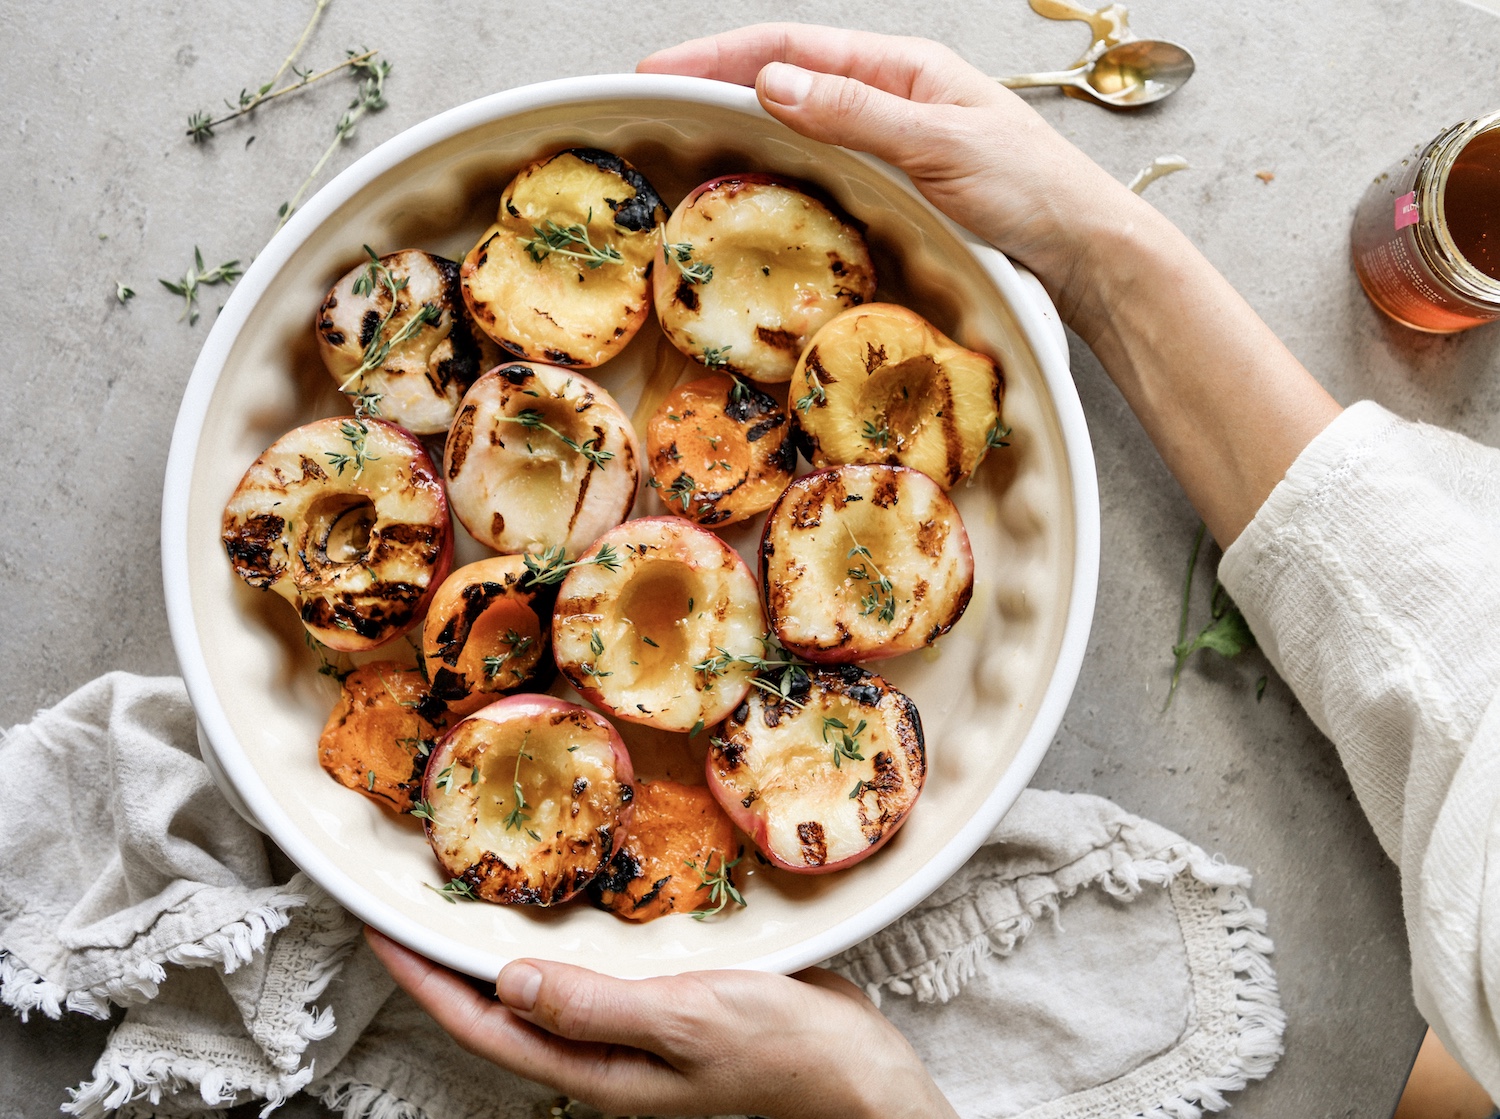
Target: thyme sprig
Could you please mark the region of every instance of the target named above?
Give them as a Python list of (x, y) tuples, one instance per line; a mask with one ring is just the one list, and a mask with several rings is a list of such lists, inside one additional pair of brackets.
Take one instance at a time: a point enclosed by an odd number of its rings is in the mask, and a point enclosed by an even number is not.
[[(1207, 527), (1201, 523), (1195, 536), (1185, 575), (1181, 601), (1177, 642), (1173, 646), (1174, 667), (1163, 713), (1171, 706), (1184, 666), (1193, 653), (1201, 649), (1209, 649), (1228, 659), (1256, 646), (1257, 642), (1242, 613), (1216, 578), (1210, 598), (1211, 619), (1190, 641), (1187, 635), (1190, 595), (1194, 572)], [(1263, 677), (1257, 684), (1257, 700), (1263, 695), (1265, 681)]]
[(238, 267), (238, 259), (228, 261), (211, 270), (207, 270), (200, 249), (194, 246), (194, 263), (188, 269), (180, 281), (158, 280), (171, 293), (184, 297), (184, 311), (178, 319), (186, 318), (190, 325), (196, 324), (200, 316), (197, 301), (200, 287), (224, 284), (232, 285), (243, 273)]
[(444, 898), (451, 903), (456, 904), (458, 899), (471, 900), (476, 901), (481, 899), (470, 884), (460, 878), (453, 878), (441, 887), (435, 887), (428, 883), (423, 884)]
[(805, 693), (811, 683), (807, 665), (799, 661), (770, 634), (759, 638), (767, 657), (733, 654), (718, 646), (714, 654), (692, 666), (693, 671), (702, 675), (707, 683), (726, 672), (735, 664), (751, 667), (757, 673), (749, 681), (752, 686), (776, 699), (779, 703), (802, 709), (805, 705), (792, 697), (794, 692)]
[(732, 344), (720, 347), (704, 347), (700, 359), (704, 365), (710, 368), (720, 368), (728, 365), (727, 353), (733, 349)]
[(295, 194), (278, 209), (278, 228), (289, 220), (309, 188), (337, 149), (355, 134), (357, 123), (365, 114), (383, 109), (388, 105), (384, 93), (385, 82), (391, 70), (391, 63), (373, 58), (377, 51), (356, 52), (348, 50), (347, 66), (358, 83), (356, 96), (336, 123), (333, 138)]
[(351, 420), (345, 420), (340, 425), (340, 433), (350, 445), (351, 453), (333, 452), (323, 452), (341, 477), (345, 467), (352, 464), (355, 468), (353, 477), (358, 478), (369, 461), (379, 461), (381, 456), (370, 453), (367, 448), (367, 440), (369, 433), (369, 426), (361, 419), (357, 417)]
[(532, 225), (534, 237), (521, 243), (535, 263), (541, 263), (554, 254), (584, 261), (591, 270), (607, 264), (623, 262), (622, 254), (607, 242), (601, 246), (594, 245), (589, 237), (588, 224), (592, 219), (591, 207), (584, 223), (561, 226), (549, 218), (540, 226)]
[(525, 409), (513, 416), (502, 416), (496, 417), (497, 422), (516, 423), (527, 429), (540, 429), (549, 432), (570, 449), (591, 463), (602, 468), (615, 457), (614, 452), (602, 450), (602, 437), (596, 436), (580, 444), (543, 420), (541, 413), (534, 409)]
[(877, 443), (881, 450), (886, 450), (892, 435), (887, 424), (878, 427), (871, 421), (866, 420), (862, 428), (862, 435), (866, 440)]
[(668, 487), (663, 490), (663, 501), (668, 504), (675, 500), (680, 501), (683, 512), (687, 511), (692, 495), (698, 488), (696, 481), (689, 474), (683, 473)]
[(591, 630), (590, 649), (595, 659), (591, 662), (581, 664), (580, 669), (584, 674), (593, 678), (596, 682), (613, 674), (613, 672), (600, 670), (598, 666), (598, 658), (602, 656), (605, 650), (604, 642), (598, 630)]
[(119, 303), (124, 304), (136, 295), (135, 291), (122, 282), (116, 281), (116, 297)]
[(408, 341), (428, 325), (439, 323), (442, 311), (431, 302), (424, 302), (415, 315), (392, 336), (386, 337), (387, 328), (401, 308), (398, 294), (408, 287), (409, 277), (396, 278), (367, 243), (363, 247), (371, 261), (353, 283), (354, 294), (371, 297), (379, 288), (385, 289), (390, 301), (390, 307), (378, 324), (363, 352), (361, 365), (340, 384), (340, 391), (348, 392), (351, 385), (384, 364), (392, 350)]
[(523, 561), (528, 573), (524, 578), (523, 587), (546, 586), (560, 583), (568, 571), (578, 566), (599, 565), (611, 572), (618, 571), (622, 565), (618, 552), (611, 544), (605, 543), (594, 556), (573, 561), (567, 561), (565, 547), (553, 546), (546, 549), (539, 556), (529, 553), (523, 555)]
[(809, 381), (809, 391), (797, 399), (795, 406), (797, 410), (806, 413), (816, 404), (821, 406), (826, 403), (827, 395), (816, 373), (810, 363), (806, 370)]
[[(840, 768), (842, 760), (846, 758), (855, 761), (862, 761), (866, 760), (860, 749), (859, 736), (867, 728), (868, 722), (862, 718), (852, 730), (842, 720), (827, 715), (823, 719), (822, 735), (823, 741), (833, 747), (833, 761), (836, 768)], [(830, 740), (830, 731), (839, 732)]]
[(534, 643), (534, 638), (521, 636), (515, 629), (509, 629), (501, 638), (501, 643), (509, 647), (504, 654), (483, 657), (483, 662), (486, 679), (493, 680), (500, 674), (508, 661), (527, 652)]
[(854, 546), (847, 553), (848, 560), (858, 558), (863, 561), (856, 567), (846, 568), (848, 578), (864, 582), (867, 588), (860, 600), (860, 615), (865, 616), (878, 613), (878, 620), (887, 624), (893, 622), (896, 611), (896, 600), (893, 582), (875, 564), (868, 548), (860, 544), (846, 522), (845, 527)]
[(515, 805), (502, 821), (505, 830), (521, 830), (535, 841), (540, 842), (541, 837), (535, 830), (526, 826), (532, 817), (524, 810), (529, 807), (525, 799), (522, 787), (519, 781), (519, 772), (522, 760), (533, 760), (533, 756), (527, 753), (524, 746), (517, 753), (515, 768), (513, 774), (513, 795), (516, 801)]
[(675, 264), (683, 277), (693, 284), (706, 284), (712, 280), (714, 273), (712, 264), (707, 262), (693, 262), (693, 245), (689, 242), (672, 243), (668, 242), (664, 245), (666, 258)]
[[(301, 90), (342, 70), (371, 58), (377, 51), (367, 50), (316, 73), (298, 68), (294, 65), (289, 66), (297, 80), (275, 89), (274, 84), (284, 71), (278, 71), (277, 76), (253, 92), (242, 88), (237, 104), (225, 101), (232, 111), (216, 119), (207, 110), (190, 114), (186, 134), (194, 143), (200, 143), (215, 135), (214, 129), (252, 112), (262, 104)], [(319, 4), (320, 11), (327, 0)]]
[(744, 908), (747, 904), (742, 894), (733, 882), (731, 871), (743, 858), (742, 854), (732, 861), (726, 861), (720, 852), (718, 870), (709, 870), (712, 860), (712, 852), (704, 861), (704, 865), (700, 867), (695, 859), (684, 860), (686, 866), (698, 873), (700, 880), (699, 889), (709, 890), (708, 902), (713, 908), (693, 911), (691, 915), (695, 920), (703, 920), (720, 913), (731, 903)]

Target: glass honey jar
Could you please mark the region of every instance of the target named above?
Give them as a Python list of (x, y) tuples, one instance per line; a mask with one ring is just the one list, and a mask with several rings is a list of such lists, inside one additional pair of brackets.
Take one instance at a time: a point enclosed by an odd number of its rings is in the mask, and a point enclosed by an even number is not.
[(1452, 333), (1500, 319), (1500, 111), (1454, 125), (1376, 178), (1356, 209), (1351, 238), (1354, 267), (1365, 292), (1378, 308), (1407, 327), (1431, 333)]

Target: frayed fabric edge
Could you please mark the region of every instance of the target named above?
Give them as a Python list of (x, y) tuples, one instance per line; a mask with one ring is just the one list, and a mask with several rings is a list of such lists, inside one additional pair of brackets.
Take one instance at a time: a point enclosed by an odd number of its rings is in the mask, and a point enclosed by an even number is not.
[(265, 945), (268, 937), (286, 927), (290, 920), (289, 910), (305, 905), (308, 899), (302, 894), (278, 894), (232, 922), (190, 944), (179, 945), (159, 954), (129, 962), (122, 974), (94, 987), (72, 991), (34, 971), (5, 948), (0, 948), (0, 1002), (14, 1009), (24, 1023), (35, 1010), (54, 1020), (60, 1018), (64, 1009), (103, 1020), (109, 1018), (111, 1005), (128, 1006), (150, 1001), (157, 995), (166, 975), (166, 963), (189, 968), (219, 966), (226, 974), (249, 962)]
[(341, 1083), (331, 1083), (317, 1093), (317, 1098), (330, 1110), (343, 1113), (344, 1119), (430, 1119), (424, 1110), (384, 1089), (371, 1084), (345, 1081)]
[[(125, 1057), (101, 1058), (94, 1080), (70, 1091), (71, 1099), (59, 1109), (77, 1119), (102, 1119), (126, 1107), (145, 1114), (139, 1105), (146, 1102), (154, 1111), (163, 1101), (190, 1091), (200, 1097), (206, 1107), (201, 1112), (190, 1106), (184, 1109), (191, 1114), (214, 1115), (220, 1108), (234, 1106), (243, 1095), (265, 1100), (259, 1115), (263, 1118), (309, 1084), (314, 1076), (313, 1066), (288, 1075), (232, 1075), (206, 1061), (161, 1051), (136, 1053)], [(179, 1098), (173, 1111), (183, 1107)]]

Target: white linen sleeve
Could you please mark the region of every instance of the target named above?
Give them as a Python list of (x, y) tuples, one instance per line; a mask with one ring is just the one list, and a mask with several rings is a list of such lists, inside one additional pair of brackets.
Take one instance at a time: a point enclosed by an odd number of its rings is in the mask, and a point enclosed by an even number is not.
[(1403, 897), (1417, 1006), (1450, 1049), (1494, 1098), (1500, 1094), (1500, 693), (1500, 452), (1448, 431), (1402, 420), (1370, 401), (1351, 406), (1306, 448), (1223, 559), (1219, 574), (1266, 653), (1320, 729), (1334, 742), (1381, 844), (1402, 869)]

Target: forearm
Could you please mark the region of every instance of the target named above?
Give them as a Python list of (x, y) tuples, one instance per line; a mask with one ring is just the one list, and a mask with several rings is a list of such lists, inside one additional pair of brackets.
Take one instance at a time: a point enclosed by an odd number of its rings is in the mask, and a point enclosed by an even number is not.
[(1341, 410), (1337, 404), (1186, 237), (1153, 208), (1120, 186), (1085, 212), (1063, 235), (1077, 244), (1067, 263), (1044, 277), (1064, 319), (1094, 351), (1219, 543), (1227, 547), (1240, 533), (1300, 452)]

